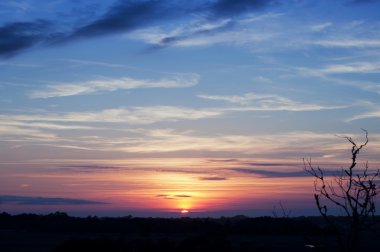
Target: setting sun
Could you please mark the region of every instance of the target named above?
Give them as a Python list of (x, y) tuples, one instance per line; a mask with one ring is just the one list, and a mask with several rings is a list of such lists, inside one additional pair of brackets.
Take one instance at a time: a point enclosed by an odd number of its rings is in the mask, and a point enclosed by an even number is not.
[(188, 214), (190, 212), (188, 210), (184, 209), (185, 210), (181, 210), (181, 214)]

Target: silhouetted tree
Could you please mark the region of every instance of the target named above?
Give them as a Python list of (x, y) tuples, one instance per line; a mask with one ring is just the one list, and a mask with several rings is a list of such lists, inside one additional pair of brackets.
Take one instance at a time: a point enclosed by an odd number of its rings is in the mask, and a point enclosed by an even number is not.
[[(322, 217), (329, 223), (336, 233), (341, 251), (354, 251), (357, 242), (358, 234), (364, 230), (368, 230), (370, 226), (374, 224), (376, 208), (375, 201), (379, 191), (379, 187), (376, 183), (380, 173), (379, 169), (372, 171), (369, 170), (368, 162), (365, 161), (364, 168), (360, 169), (356, 168), (358, 154), (368, 143), (368, 132), (364, 129), (365, 135), (365, 142), (359, 146), (351, 137), (343, 136), (352, 146), (351, 151), (351, 165), (347, 168), (341, 168), (336, 175), (331, 178), (326, 177), (326, 171), (317, 166), (312, 165), (311, 159), (304, 160), (304, 169), (315, 178), (314, 184), (315, 192), (314, 196), (317, 207)], [(332, 205), (336, 206), (342, 211), (350, 222), (338, 223), (338, 218), (328, 215), (328, 211)]]
[(289, 218), (290, 214), (291, 214), (291, 210), (288, 210), (283, 206), (282, 201), (279, 201), (278, 206), (279, 204), (280, 212), (279, 214), (278, 211), (279, 211), (276, 206), (273, 207), (272, 214), (275, 218)]

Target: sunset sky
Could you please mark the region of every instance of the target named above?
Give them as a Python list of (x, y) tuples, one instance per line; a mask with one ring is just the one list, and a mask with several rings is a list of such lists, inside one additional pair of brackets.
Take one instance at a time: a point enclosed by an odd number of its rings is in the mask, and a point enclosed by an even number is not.
[(160, 1), (138, 0), (0, 0), (0, 211), (47, 213), (61, 210), (73, 215), (148, 216), (180, 216), (181, 210), (189, 210), (188, 216), (270, 215), (279, 202), (294, 215), (317, 214), (313, 200), (313, 180), (303, 169), (302, 158), (312, 158), (313, 163), (332, 170), (347, 166), (350, 161), (350, 144), (342, 136), (350, 136), (360, 144), (364, 139), (363, 128), (369, 131), (369, 143), (359, 157), (360, 167), (367, 159), (371, 168), (380, 168), (380, 0), (165, 0)]

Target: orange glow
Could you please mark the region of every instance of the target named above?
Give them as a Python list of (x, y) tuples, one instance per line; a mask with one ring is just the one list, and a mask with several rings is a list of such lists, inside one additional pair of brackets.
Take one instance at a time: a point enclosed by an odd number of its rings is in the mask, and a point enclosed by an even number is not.
[[(79, 165), (72, 170), (56, 169), (48, 169), (40, 165), (34, 164), (40, 169), (40, 173), (29, 174), (27, 169), (22, 175), (14, 175), (12, 180), (7, 180), (2, 184), (4, 193), (12, 195), (23, 195), (30, 196), (80, 198), (107, 203), (91, 206), (94, 210), (98, 209), (103, 211), (119, 209), (125, 214), (141, 211), (181, 213), (182, 214), (224, 210), (254, 209), (263, 208), (271, 210), (276, 203), (280, 200), (287, 203), (286, 207), (292, 208), (287, 199), (304, 202), (308, 200), (313, 201), (313, 179), (308, 177), (268, 177), (236, 171), (230, 168), (241, 166), (242, 160), (223, 161), (204, 159), (168, 159), (139, 159), (114, 162), (98, 162), (97, 167), (101, 167), (91, 172)], [(280, 167), (285, 171), (295, 167)], [(75, 206), (78, 210), (89, 206)], [(267, 170), (274, 170), (279, 168), (266, 167)], [(55, 191), (50, 188), (56, 188), (59, 184), (59, 190)], [(53, 163), (45, 166), (52, 167)], [(62, 167), (61, 162), (56, 165)], [(243, 160), (248, 163), (251, 160)]]

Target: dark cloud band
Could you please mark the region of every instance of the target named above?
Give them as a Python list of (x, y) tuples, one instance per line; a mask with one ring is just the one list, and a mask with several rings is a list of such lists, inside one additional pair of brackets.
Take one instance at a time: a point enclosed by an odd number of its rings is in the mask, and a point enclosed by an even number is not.
[[(303, 170), (295, 171), (272, 171), (259, 169), (241, 168), (230, 168), (227, 170), (229, 170), (241, 173), (256, 175), (261, 177), (274, 178), (281, 178), (300, 177), (310, 177), (310, 174)], [(337, 171), (333, 171), (327, 170), (323, 173), (327, 176), (334, 176), (339, 174), (339, 172)]]
[[(72, 28), (67, 32), (58, 32), (59, 21), (55, 21), (37, 20), (29, 22), (17, 22), (6, 24), (0, 27), (0, 56), (7, 57), (13, 56), (25, 50), (39, 45), (44, 46), (61, 45), (75, 40), (92, 38), (127, 32), (174, 18), (178, 19), (192, 14), (201, 13), (208, 15), (213, 18), (218, 18), (232, 16), (262, 8), (270, 4), (273, 1), (259, 0), (224, 0), (210, 1), (205, 4), (198, 4), (199, 6), (190, 5), (185, 2), (175, 1), (163, 1), (147, 0), (143, 1), (129, 0), (118, 0), (105, 13), (95, 20), (76, 28)], [(161, 41), (165, 45), (169, 45), (175, 41), (182, 38), (171, 37)], [(208, 30), (198, 32), (217, 32)], [(188, 35), (195, 37), (198, 33)]]
[(0, 54), (6, 57), (10, 57), (23, 50), (32, 47), (37, 44), (43, 41), (48, 39), (50, 36), (45, 33), (51, 27), (51, 23), (49, 21), (41, 20), (37, 20), (33, 22), (19, 22), (9, 23), (4, 25), (0, 27)]
[(210, 181), (220, 181), (227, 180), (227, 178), (223, 177), (212, 176), (210, 177), (200, 177), (199, 180)]
[(85, 200), (80, 199), (64, 198), (60, 198), (38, 197), (18, 196), (4, 195), (0, 197), (0, 202), (3, 203), (11, 203), (19, 205), (87, 205), (104, 204), (108, 204), (104, 202)]

